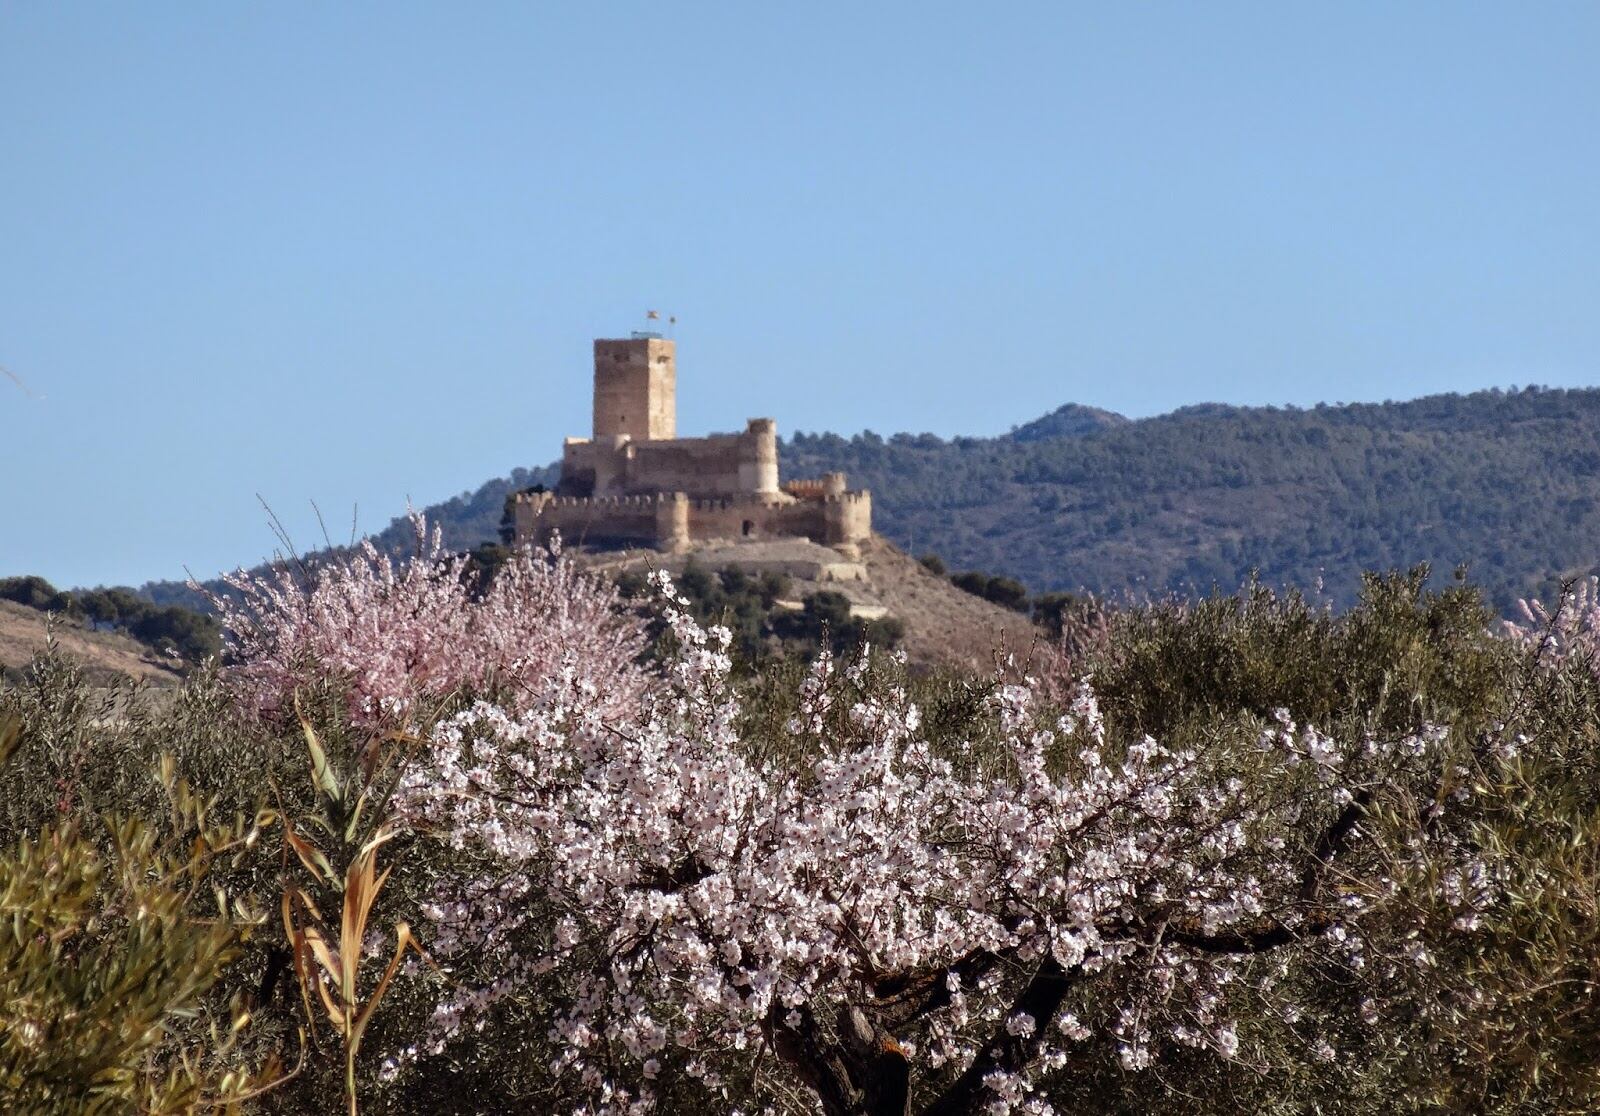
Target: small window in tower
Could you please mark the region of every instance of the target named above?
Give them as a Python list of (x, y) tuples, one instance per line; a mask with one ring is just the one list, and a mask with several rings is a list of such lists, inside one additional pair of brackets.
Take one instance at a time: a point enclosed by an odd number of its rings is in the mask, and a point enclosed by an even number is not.
[(748, 537), (754, 532), (754, 522), (749, 520), (744, 520), (742, 526), (743, 535)]

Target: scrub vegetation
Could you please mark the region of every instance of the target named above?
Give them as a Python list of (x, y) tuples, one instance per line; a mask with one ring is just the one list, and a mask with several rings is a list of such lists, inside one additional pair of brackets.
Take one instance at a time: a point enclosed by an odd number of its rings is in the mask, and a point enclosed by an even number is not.
[(1433, 585), (1425, 568), (1366, 576), (1348, 609), (1263, 587), (1129, 608), (1061, 598), (1049, 637), (978, 675), (914, 671), (866, 630), (783, 648), (760, 635), (778, 585), (694, 575), (690, 593), (660, 574), (629, 599), (556, 554), (512, 550), (489, 576), (416, 522), (409, 563), (370, 550), (239, 578), (219, 610), (228, 650), (159, 702), (135, 686), (107, 693), (55, 648), (0, 690), (0, 1094), (19, 1112), (722, 1112), (791, 1114), (1588, 1112), (1600, 1105), (1600, 907), (1600, 614), (1591, 584), (1576, 583), (1511, 625), (1464, 579)]

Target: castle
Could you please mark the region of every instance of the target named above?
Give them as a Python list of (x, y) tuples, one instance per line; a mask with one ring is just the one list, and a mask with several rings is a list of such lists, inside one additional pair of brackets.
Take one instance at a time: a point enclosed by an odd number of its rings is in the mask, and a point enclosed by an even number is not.
[(871, 533), (871, 493), (847, 490), (844, 473), (780, 484), (775, 420), (767, 418), (750, 419), (743, 433), (677, 438), (675, 341), (644, 331), (627, 340), (594, 341), (593, 438), (565, 438), (561, 479), (556, 490), (518, 493), (512, 502), (517, 542), (545, 542), (557, 530), (567, 543), (607, 547), (647, 546), (679, 553), (698, 540), (803, 537), (853, 556)]

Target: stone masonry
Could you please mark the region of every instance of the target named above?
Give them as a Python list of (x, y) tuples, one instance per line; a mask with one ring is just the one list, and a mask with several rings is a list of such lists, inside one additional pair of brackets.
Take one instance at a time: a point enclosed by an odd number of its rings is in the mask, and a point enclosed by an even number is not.
[(768, 418), (749, 419), (744, 432), (677, 438), (675, 342), (647, 332), (626, 340), (594, 341), (594, 437), (565, 439), (561, 480), (555, 492), (524, 492), (513, 498), (517, 541), (545, 542), (557, 530), (567, 543), (603, 547), (649, 546), (668, 551), (686, 550), (693, 542), (720, 539), (803, 537), (853, 555), (871, 533), (871, 493), (847, 490), (844, 473), (780, 484), (775, 420)]

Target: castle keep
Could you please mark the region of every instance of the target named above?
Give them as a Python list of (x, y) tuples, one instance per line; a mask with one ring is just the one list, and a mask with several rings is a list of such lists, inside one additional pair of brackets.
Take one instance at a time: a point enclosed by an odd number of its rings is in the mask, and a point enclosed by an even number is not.
[(545, 542), (556, 530), (567, 543), (613, 547), (647, 546), (679, 552), (699, 540), (804, 537), (851, 554), (871, 535), (871, 493), (847, 490), (844, 473), (780, 484), (775, 420), (767, 418), (750, 419), (742, 433), (677, 438), (675, 342), (652, 333), (636, 333), (630, 340), (595, 340), (593, 437), (565, 439), (561, 480), (555, 492), (521, 492), (513, 499), (517, 541)]

